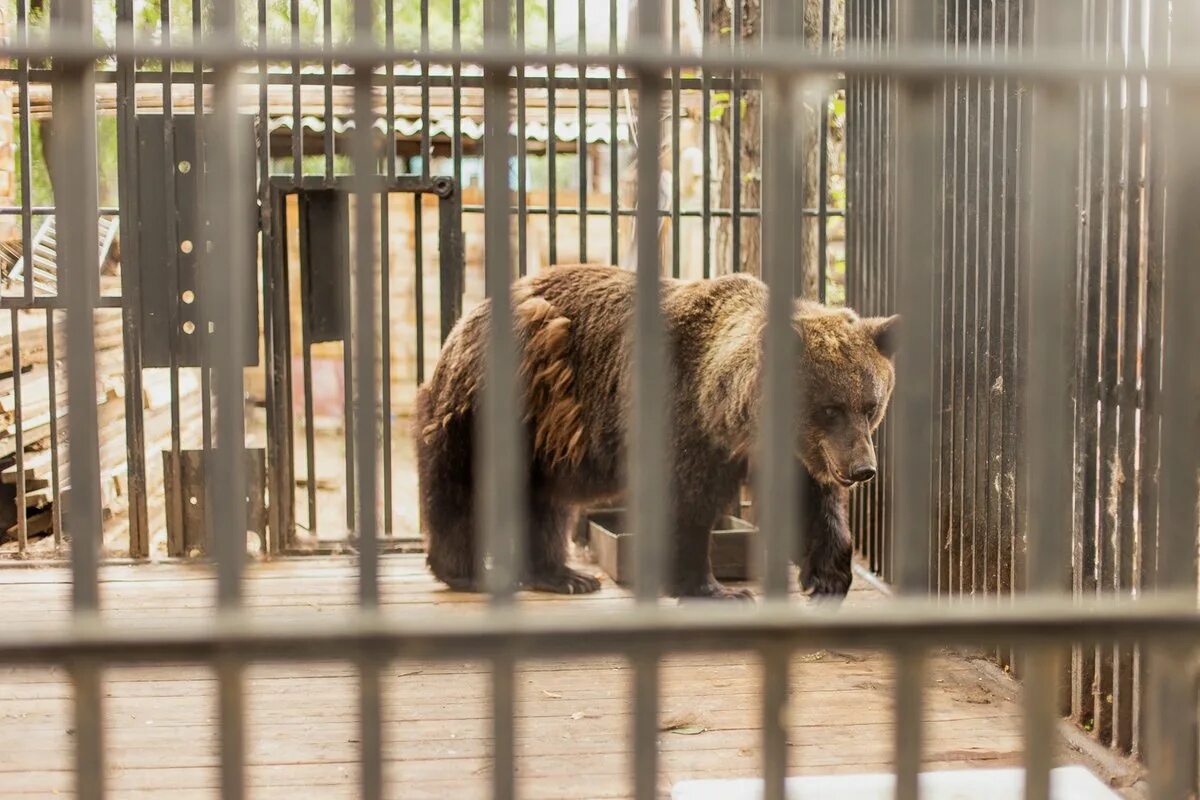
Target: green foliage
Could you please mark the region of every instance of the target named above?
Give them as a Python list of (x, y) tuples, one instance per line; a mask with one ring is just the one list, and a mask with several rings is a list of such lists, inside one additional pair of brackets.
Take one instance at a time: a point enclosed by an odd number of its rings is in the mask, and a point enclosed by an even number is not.
[[(30, 134), (31, 154), (31, 168), (30, 176), (32, 200), (31, 205), (51, 205), (53, 201), (53, 195), (49, 175), (43, 155), (43, 149), (40, 127), (36, 124), (32, 124)], [(23, 165), (21, 156), (22, 148), (20, 129), (15, 132), (14, 143), (14, 157), (16, 170), (14, 179), (17, 187), (22, 186)]]
[[(264, 20), (258, 19), (258, 3), (239, 3), (238, 33), (244, 43), (251, 45), (258, 43), (261, 28), (265, 30), (266, 40), (272, 44), (288, 44), (295, 37), (304, 45), (324, 44), (327, 21), (332, 45), (336, 47), (350, 42), (354, 36), (354, 0), (329, 0), (329, 20), (325, 12), (326, 0), (266, 0)], [(172, 43), (187, 43), (193, 40), (195, 0), (134, 0), (134, 28), (139, 41), (163, 42), (164, 9), (169, 17)], [(415, 48), (421, 46), (422, 16), (420, 0), (371, 0), (374, 10), (374, 37), (381, 45), (386, 41), (385, 19), (390, 4), (393, 16), (394, 42), (398, 47)], [(452, 0), (428, 0), (428, 30), (431, 47), (452, 47), (455, 29)], [(460, 0), (458, 35), (463, 46), (481, 44), (483, 25), (483, 0)], [(526, 37), (532, 42), (545, 41), (547, 0), (524, 0)], [(94, 25), (98, 42), (115, 42), (116, 23), (115, 3), (94, 2)], [(200, 0), (201, 35), (212, 31), (214, 0)], [(156, 63), (148, 60), (143, 66), (154, 68)]]

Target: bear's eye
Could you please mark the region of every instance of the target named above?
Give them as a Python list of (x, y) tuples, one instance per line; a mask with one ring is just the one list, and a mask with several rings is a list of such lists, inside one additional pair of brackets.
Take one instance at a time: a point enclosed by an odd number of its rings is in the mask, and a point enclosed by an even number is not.
[(836, 406), (826, 406), (820, 409), (819, 416), (826, 421), (834, 421), (840, 416), (840, 408)]

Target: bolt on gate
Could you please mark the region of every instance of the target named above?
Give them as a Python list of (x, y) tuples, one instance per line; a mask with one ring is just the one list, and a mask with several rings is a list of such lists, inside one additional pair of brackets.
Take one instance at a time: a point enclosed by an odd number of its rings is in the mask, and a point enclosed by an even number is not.
[[(247, 31), (240, 3), (214, 4), (207, 31), (196, 3), (191, 41), (151, 41), (118, 24), (111, 42), (96, 40), (91, 2), (54, 3), (48, 32), (36, 34), (18, 2), (19, 35), (4, 46), (20, 81), (23, 182), (31, 184), (28, 108), (34, 69), (53, 79), (56, 262), (65, 292), (39, 299), (30, 185), (23, 186), (24, 292), (8, 308), (65, 309), (70, 484), (62, 526), (71, 541), (75, 620), (70, 630), (0, 638), (0, 662), (65, 664), (74, 678), (78, 796), (104, 796), (101, 672), (106, 665), (190, 661), (212, 665), (220, 682), (222, 794), (244, 794), (243, 669), (252, 661), (346, 654), (360, 669), (362, 795), (382, 797), (380, 669), (395, 657), (486, 657), (492, 661), (493, 796), (514, 796), (513, 667), (532, 655), (626, 654), (635, 664), (634, 795), (656, 797), (659, 660), (668, 651), (743, 649), (761, 657), (764, 796), (783, 798), (787, 747), (777, 711), (787, 698), (788, 655), (799, 647), (872, 645), (898, 657), (895, 766), (899, 798), (918, 796), (923, 655), (942, 644), (990, 646), (1018, 663), (1025, 683), (1026, 797), (1049, 798), (1053, 726), (1068, 677), (1077, 716), (1087, 679), (1116, 688), (1111, 741), (1145, 752), (1156, 797), (1186, 797), (1196, 782), (1195, 708), (1196, 560), (1198, 325), (1189, 307), (1200, 292), (1200, 272), (1187, 261), (1199, 235), (1185, 215), (1200, 199), (1200, 155), (1189, 136), (1200, 122), (1200, 71), (1188, 51), (1200, 37), (1197, 9), (1128, 2), (848, 2), (846, 50), (799, 46), (804, 23), (797, 5), (768, 3), (756, 45), (685, 52), (678, 32), (666, 36), (664, 3), (642, 2), (626, 46), (567, 52), (529, 45), (506, 0), (485, 0), (482, 40), (434, 45), (423, 23), (417, 44), (397, 43), (390, 2), (382, 30), (373, 2), (354, 2), (346, 41), (302, 42), (296, 15), (287, 38), (272, 42), (261, 1)], [(628, 91), (636, 137), (636, 206), (592, 210), (581, 175), (577, 207), (580, 260), (587, 260), (587, 218), (608, 217), (612, 260), (618, 260), (620, 217), (632, 215), (637, 294), (628, 486), (637, 537), (637, 603), (624, 614), (595, 619), (523, 609), (515, 596), (523, 543), (520, 400), (508, 289), (530, 252), (527, 232), (511, 247), (510, 165), (527, 144), (510, 126), (514, 88), (519, 107), (536, 67), (553, 88), (568, 67), (581, 95), (593, 90), (588, 68), (603, 69), (599, 91)], [(702, 96), (726, 78), (733, 97), (750, 85), (763, 94), (762, 274), (770, 286), (757, 494), (763, 600), (756, 609), (661, 607), (667, 528), (665, 341), (658, 302), (662, 220), (672, 220), (672, 273), (683, 269), (680, 189), (673, 185), (665, 210), (660, 180), (663, 100), (680, 105), (686, 72), (699, 67)], [(459, 210), (484, 217), (484, 292), (494, 305), (479, 461), (490, 608), (477, 614), (392, 615), (379, 610), (381, 448), (380, 321), (390, 311), (375, 255), (388, 249), (388, 193), (463, 192), (461, 99), (468, 65), (478, 65), (483, 108), (483, 204)], [(882, 434), (887, 480), (855, 503), (861, 549), (900, 591), (894, 603), (869, 613), (816, 610), (787, 602), (788, 567), (798, 515), (793, 452), (785, 432), (797, 404), (789, 304), (799, 292), (806, 167), (795, 117), (809, 82), (840, 74), (848, 81), (849, 300), (865, 311), (899, 311), (908, 321), (892, 422)], [(218, 568), (218, 615), (162, 634), (122, 629), (100, 619), (97, 575), (102, 537), (102, 452), (96, 408), (97, 309), (120, 308), (128, 382), (162, 350), (144, 338), (152, 311), (167, 314), (174, 496), (183, 505), (179, 367), (201, 364), (203, 515), (198, 521)], [(346, 405), (347, 519), (358, 547), (360, 608), (350, 620), (295, 626), (252, 620), (241, 609), (252, 458), (247, 456), (244, 368), (258, 361), (253, 277), (262, 275), (271, 498), (292, 496), (278, 464), (291, 462), (290, 368), (282, 195), (299, 192), (301, 259), (322, 263), (302, 276), (304, 348), (326, 336), (338, 339), (353, 399)], [(120, 149), (121, 208), (100, 208), (97, 163), (98, 61), (116, 63), (113, 79), (126, 101), (137, 96), (138, 63), (158, 62), (164, 96), (190, 81), (193, 91), (192, 160), (173, 157), (180, 140), (165, 99), (161, 121), (139, 121), (126, 102)], [(455, 95), (453, 177), (433, 175), (431, 125), (421, 127), (421, 177), (405, 175), (376, 145), (375, 86), (388, 92), (386, 131), (394, 130), (392, 92), (415, 83), (425, 103), (445, 66)], [(300, 112), (305, 63), (318, 63), (327, 108), (341, 86), (351, 99), (349, 175), (337, 174), (334, 147), (324, 148), (325, 175), (307, 179)], [(272, 181), (270, 132), (246, 136), (240, 90), (257, 82), (260, 122), (268, 117), (272, 63), (291, 63), (293, 176)], [(142, 216), (130, 218), (146, 166), (133, 131), (162, 130), (164, 186), (151, 195), (178, 215), (163, 241)], [(122, 297), (103, 294), (94, 254), (102, 211), (122, 214)], [(136, 255), (163, 246), (171, 301), (148, 307)], [(440, 246), (442, 312), (453, 319), (462, 302), (453, 229)], [(937, 594), (1012, 593), (1003, 603), (937, 604)], [(272, 502), (273, 550), (286, 550), (288, 503)], [(705, 183), (703, 274), (710, 274), (711, 208)], [(730, 207), (732, 256), (740, 259), (743, 208)], [(400, 82), (390, 64), (416, 61), (420, 76)], [(149, 533), (148, 512), (135, 510), (130, 541)], [(519, 192), (518, 230), (537, 213)], [(140, 451), (135, 409), (127, 429), (129, 452)], [(178, 190), (189, 179), (198, 202), (189, 211)], [(130, 460), (130, 485), (144, 487), (144, 469)], [(560, 214), (553, 193), (544, 211), (553, 230)], [(315, 236), (346, 230), (346, 249)], [(257, 227), (264, 243), (260, 264), (249, 246)], [(119, 20), (132, 21), (132, 0), (119, 1)], [(736, 146), (731, 193), (741, 190)], [(177, 82), (176, 63), (191, 62), (191, 74)], [(143, 393), (126, 388), (126, 411)], [(334, 80), (333, 58), (351, 69)]]

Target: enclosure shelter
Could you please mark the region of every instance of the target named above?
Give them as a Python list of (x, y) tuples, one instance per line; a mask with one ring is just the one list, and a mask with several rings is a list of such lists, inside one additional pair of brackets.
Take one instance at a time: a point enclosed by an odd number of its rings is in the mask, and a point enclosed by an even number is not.
[[(918, 798), (940, 771), (1017, 767), (1025, 798), (1050, 798), (1061, 766), (1081, 767), (1122, 797), (1186, 798), (1200, 791), (1196, 682), (1200, 323), (1196, 320), (1200, 130), (1200, 9), (1145, 0), (824, 0), (729, 4), (706, 0), (300, 0), (248, 2), (8, 0), (0, 8), (0, 586), (8, 623), (0, 633), (0, 715), (13, 731), (0, 758), (0, 797), (80, 796), (689, 797), (687, 781), (761, 778), (752, 789), (773, 800), (790, 796), (789, 776), (886, 773), (901, 800)], [(521, 372), (509, 288), (514, 278), (567, 262), (607, 262), (636, 275), (625, 493), (632, 578), (580, 597), (521, 591), (528, 542)], [(751, 479), (721, 522), (744, 541), (740, 566), (756, 607), (665, 601), (672, 545), (668, 344), (658, 300), (663, 278), (712, 278), (747, 271), (768, 285)], [(798, 296), (904, 320), (892, 406), (877, 436), (879, 476), (849, 494), (856, 581), (842, 606), (810, 602), (795, 567), (811, 544), (794, 427), (812, 411), (791, 314)], [(483, 591), (448, 592), (424, 566), (412, 448), (413, 400), (456, 321), (486, 297), (492, 305), (475, 461)], [(579, 523), (594, 544), (605, 510), (589, 509)], [(997, 791), (996, 773), (971, 773)]]

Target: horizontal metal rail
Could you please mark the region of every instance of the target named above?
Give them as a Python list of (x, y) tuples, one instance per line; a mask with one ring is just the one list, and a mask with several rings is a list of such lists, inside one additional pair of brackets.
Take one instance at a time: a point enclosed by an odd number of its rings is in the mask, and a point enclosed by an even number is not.
[(1161, 645), (1200, 642), (1200, 615), (1190, 594), (1162, 594), (1131, 602), (1094, 600), (1073, 602), (1060, 596), (1029, 594), (1010, 601), (992, 603), (982, 600), (971, 606), (939, 606), (927, 600), (891, 599), (886, 607), (854, 612), (810, 609), (788, 601), (767, 601), (752, 609), (737, 605), (661, 607), (633, 604), (621, 614), (600, 616), (572, 611), (541, 611), (535, 614), (512, 607), (492, 607), (473, 612), (432, 612), (418, 616), (366, 610), (304, 622), (271, 621), (244, 609), (197, 621), (177, 621), (162, 630), (132, 629), (80, 613), (62, 628), (0, 633), (0, 664), (63, 664), (79, 658), (100, 659), (109, 664), (137, 664), (188, 661), (210, 662), (219, 655), (236, 654), (247, 661), (322, 660), (334, 653), (370, 652), (373, 656), (391, 658), (448, 659), (511, 653), (523, 658), (631, 653), (651, 645), (661, 652), (755, 650), (767, 645), (801, 649), (829, 647), (881, 650), (1006, 644), (1012, 646), (1123, 641)]
[(1122, 65), (1080, 54), (1077, 50), (1046, 48), (1031, 56), (1005, 46), (984, 57), (950, 56), (938, 47), (907, 48), (903, 50), (859, 52), (852, 46), (839, 54), (814, 52), (777, 44), (765, 44), (752, 50), (741, 49), (735, 54), (708, 53), (704, 55), (674, 54), (653, 42), (636, 42), (615, 54), (599, 51), (567, 53), (495, 44), (454, 48), (411, 48), (344, 43), (334, 50), (312, 45), (268, 45), (251, 48), (233, 39), (214, 37), (199, 43), (161, 45), (148, 42), (129, 42), (113, 45), (97, 45), (91, 37), (71, 32), (45, 39), (5, 44), (0, 57), (23, 59), (55, 58), (72, 62), (88, 62), (117, 57), (142, 58), (202, 59), (213, 65), (270, 61), (322, 61), (334, 56), (340, 64), (368, 67), (384, 62), (405, 60), (425, 64), (475, 64), (486, 67), (525, 65), (623, 66), (632, 70), (649, 71), (696, 68), (756, 71), (766, 75), (843, 74), (850, 76), (887, 76), (901, 80), (948, 76), (987, 78), (1009, 77), (1048, 82), (1067, 82), (1113, 77), (1137, 77), (1189, 84), (1200, 82), (1200, 59), (1194, 53), (1180, 53), (1169, 61), (1155, 56), (1143, 64)]

